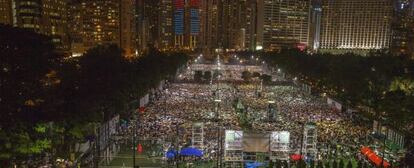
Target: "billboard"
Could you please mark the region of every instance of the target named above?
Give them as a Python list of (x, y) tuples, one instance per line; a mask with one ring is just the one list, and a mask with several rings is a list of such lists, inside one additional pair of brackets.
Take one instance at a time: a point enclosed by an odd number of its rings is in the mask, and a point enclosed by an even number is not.
[(272, 132), (272, 136), (271, 137), (272, 141), (279, 143), (289, 143), (290, 137), (290, 133), (287, 131), (275, 131), (277, 132)]
[(225, 132), (225, 150), (243, 150), (243, 131), (227, 130)]
[(269, 152), (269, 136), (271, 136), (267, 133), (246, 133), (243, 138), (243, 150), (246, 152)]
[(290, 141), (290, 133), (287, 131), (276, 131), (271, 133), (271, 151), (283, 151), (288, 150)]

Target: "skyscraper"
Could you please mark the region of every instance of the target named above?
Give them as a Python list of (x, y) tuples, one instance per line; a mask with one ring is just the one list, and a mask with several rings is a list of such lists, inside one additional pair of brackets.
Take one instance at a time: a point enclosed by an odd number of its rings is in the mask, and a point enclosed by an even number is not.
[(164, 50), (168, 50), (173, 48), (174, 46), (174, 34), (173, 13), (173, 4), (172, 0), (161, 0), (159, 5), (160, 11), (157, 20), (158, 34), (157, 39), (159, 48)]
[[(148, 48), (148, 46), (151, 46), (165, 48), (159, 45), (161, 44), (160, 40), (160, 32), (163, 26), (160, 23), (160, 19), (163, 19), (163, 17), (168, 17), (163, 15), (171, 6), (165, 5), (166, 0), (154, 0), (150, 1), (146, 0), (137, 0), (136, 9), (136, 22), (138, 33), (137, 38), (139, 53), (145, 52)], [(171, 12), (169, 18), (171, 19), (172, 15)], [(171, 5), (171, 0), (170, 0), (169, 4)]]
[(136, 16), (135, 18), (136, 11), (135, 4), (135, 0), (121, 0), (120, 3), (120, 18), (119, 22), (120, 26), (120, 46), (124, 51), (126, 56), (130, 57), (135, 55), (136, 53), (137, 47), (136, 32), (137, 34), (136, 23)]
[(174, 34), (175, 32), (174, 41), (174, 46), (177, 47), (184, 47), (184, 27), (185, 5), (185, 1), (183, 0), (174, 0)]
[(202, 0), (201, 2), (200, 19), (200, 29), (201, 33), (200, 38), (200, 44), (204, 54), (206, 55), (210, 55), (213, 51), (215, 49), (219, 47), (218, 43), (220, 38), (219, 35), (220, 35), (219, 30), (219, 11), (218, 7), (220, 0)]
[(67, 5), (65, 0), (0, 0), (0, 23), (11, 25), (22, 28), (29, 29), (42, 34), (50, 36), (52, 40), (56, 47), (62, 51), (67, 51), (69, 47), (67, 32), (67, 26), (66, 9)]
[(30, 29), (39, 33), (41, 29), (41, 25), (42, 21), (41, 22), (42, 14), (42, 4), (41, 0), (17, 0), (15, 1), (16, 7), (15, 5), (16, 15), (16, 20), (17, 26), (23, 28)]
[(68, 29), (67, 18), (67, 4), (66, 0), (42, 0), (41, 15), (40, 32), (51, 37), (53, 42), (56, 46), (57, 47), (64, 50), (68, 50), (70, 46), (69, 45)]
[(83, 10), (83, 5), (80, 1), (76, 0), (74, 0), (68, 2), (68, 10), (67, 8), (68, 14), (67, 13), (68, 21), (68, 30), (70, 41), (70, 50), (73, 56), (78, 56), (84, 53), (88, 48), (84, 44), (84, 34), (85, 28), (83, 25), (83, 19), (84, 15)]
[(178, 49), (193, 50), (199, 47), (198, 41), (200, 29), (200, 15), (199, 17), (200, 4), (199, 0), (188, 0), (190, 1), (182, 0), (174, 0), (174, 34), (175, 32), (174, 41), (174, 46)]
[(13, 5), (14, 5), (12, 0), (0, 0), (0, 24), (13, 25)]
[(258, 28), (260, 32), (259, 41), (262, 41), (264, 49), (269, 50), (277, 50), (283, 47), (305, 47), (309, 45), (309, 20), (310, 0), (259, 0), (258, 9), (258, 17), (260, 17), (258, 20)]
[(188, 19), (190, 24), (186, 24), (189, 25), (188, 31), (189, 30), (188, 36), (189, 34), (189, 47), (192, 49), (198, 48), (199, 47), (198, 40), (199, 42), (200, 24), (200, 0), (190, 0), (189, 9), (189, 19)]
[(391, 19), (393, 10), (392, 5), (392, 0), (334, 0), (336, 1), (328, 0), (322, 0), (322, 11), (321, 34), (320, 48), (323, 50), (348, 51), (378, 49), (386, 49), (390, 47), (391, 23)]
[(403, 55), (414, 58), (413, 56), (414, 48), (414, 18), (413, 12), (414, 2), (411, 0), (397, 0), (394, 4), (394, 15), (392, 21), (392, 29), (391, 50), (394, 54), (399, 55)]
[(245, 29), (244, 44), (244, 49), (251, 50), (255, 50), (257, 46), (257, 18), (258, 14), (257, 5), (257, 0), (246, 0), (245, 3), (245, 13), (242, 17), (243, 20), (245, 20), (244, 29)]
[(257, 13), (257, 0), (242, 0), (238, 1), (226, 0), (205, 0), (201, 1), (200, 16), (201, 27), (200, 32), (201, 34), (200, 39), (201, 47), (204, 53), (208, 54), (212, 53), (215, 49), (238, 50), (254, 49), (256, 47)]
[(93, 1), (85, 0), (81, 0), (71, 3), (69, 18), (70, 22), (70, 29), (72, 40), (72, 52), (76, 55), (84, 53), (88, 49), (100, 44), (116, 44), (125, 51), (126, 56), (131, 56), (135, 54), (136, 46), (136, 33), (135, 10), (135, 1), (129, 0), (99, 0)]
[[(119, 45), (120, 32), (119, 27), (119, 3), (115, 0), (107, 0), (91, 1), (83, 0), (79, 6), (80, 19), (75, 21), (79, 21), (81, 23), (70, 23), (74, 25), (79, 24), (81, 29), (80, 32), (81, 33), (83, 49), (86, 50), (99, 44), (106, 44), (113, 43)], [(85, 51), (79, 51), (82, 53)]]
[(310, 19), (309, 20), (310, 27), (309, 31), (309, 49), (311, 49), (315, 51), (320, 48), (320, 38), (321, 28), (322, 10), (321, 1), (319, 0), (312, 0), (311, 3)]
[(221, 36), (219, 43), (220, 47), (224, 49), (234, 49), (239, 47), (238, 44), (238, 39), (240, 38), (242, 26), (244, 21), (245, 21), (245, 18), (241, 18), (243, 12), (241, 8), (242, 3), (246, 1), (223, 0), (219, 4), (220, 15), (219, 20), (219, 27)]

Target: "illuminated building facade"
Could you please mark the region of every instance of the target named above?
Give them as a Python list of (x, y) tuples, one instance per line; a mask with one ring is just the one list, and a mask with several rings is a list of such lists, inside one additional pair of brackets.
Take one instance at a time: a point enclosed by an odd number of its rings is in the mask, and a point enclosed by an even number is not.
[(189, 30), (190, 30), (189, 37), (189, 47), (193, 49), (198, 47), (198, 39), (200, 31), (200, 14), (199, 8), (200, 4), (200, 0), (190, 0), (190, 5), (189, 3), (190, 9), (190, 16), (189, 21), (190, 19)]
[(169, 12), (167, 16), (166, 14), (169, 9), (171, 10), (171, 6), (172, 2), (164, 0), (154, 0), (150, 1), (146, 0), (136, 0), (136, 19), (137, 19), (136, 23), (138, 32), (137, 37), (138, 52), (141, 54), (147, 50), (149, 46), (153, 46), (157, 48), (164, 48), (166, 47), (160, 44), (159, 37), (161, 37), (161, 31), (165, 30), (165, 25), (160, 23), (160, 21), (167, 21), (168, 18), (171, 19), (173, 13)]
[[(81, 54), (90, 48), (100, 44), (120, 44), (119, 39), (120, 39), (119, 20), (119, 3), (114, 0), (109, 0), (89, 1), (85, 0), (80, 3), (75, 10), (79, 12), (79, 19), (72, 20), (77, 22), (70, 24), (72, 25), (79, 25), (78, 33), (80, 33), (81, 40), (76, 42), (80, 42), (79, 47), (80, 51), (72, 51), (78, 53), (76, 54)], [(73, 33), (77, 31), (72, 30)]]
[(310, 4), (310, 0), (259, 0), (258, 11), (262, 11), (264, 13), (258, 13), (259, 17), (262, 17), (258, 21), (258, 27), (261, 34), (259, 39), (263, 44), (263, 48), (266, 50), (278, 50), (284, 47), (295, 47), (299, 45), (304, 46), (309, 46), (309, 20)]
[(42, 0), (41, 21), (40, 27), (41, 29), (41, 33), (45, 34), (52, 38), (53, 43), (57, 45), (55, 46), (66, 51), (70, 48), (69, 39), (67, 31), (68, 31), (67, 25), (67, 2), (64, 0)]
[(218, 6), (219, 0), (202, 0), (201, 2), (200, 19), (200, 32), (201, 30), (200, 39), (200, 44), (204, 55), (211, 55), (211, 54), (214, 50), (214, 49), (219, 47), (218, 43), (220, 38), (219, 27), (219, 10)]
[(174, 0), (174, 22), (175, 44), (176, 47), (184, 47), (184, 22), (185, 4), (185, 0)]
[(334, 0), (336, 1), (328, 0), (322, 0), (322, 11), (321, 32), (320, 49), (323, 50), (349, 51), (358, 50), (381, 49), (388, 49), (390, 46), (392, 11), (393, 13), (392, 4), (392, 0)]
[[(174, 34), (173, 13), (173, 9), (174, 9), (172, 0), (160, 0), (160, 11), (157, 19), (158, 21), (158, 44), (159, 48), (165, 50), (169, 50), (173, 48), (174, 46)], [(152, 19), (150, 20), (154, 20), (156, 19)]]
[(35, 31), (35, 32), (50, 36), (52, 40), (56, 47), (62, 51), (68, 50), (69, 46), (67, 30), (67, 21), (66, 14), (67, 4), (65, 0), (0, 0), (0, 23), (10, 25)]
[(255, 49), (257, 36), (256, 37), (257, 29), (257, 0), (242, 0), (238, 1), (226, 0), (205, 0), (201, 2), (200, 9), (200, 23), (201, 27), (200, 32), (200, 41), (201, 47), (206, 55), (213, 52), (217, 49), (230, 50), (240, 50)]
[(320, 45), (320, 40), (321, 26), (322, 14), (322, 10), (321, 1), (319, 0), (315, 0), (311, 1), (311, 8), (309, 24), (310, 24), (309, 45), (309, 49), (316, 51), (319, 49)]
[(80, 55), (90, 48), (100, 44), (117, 44), (124, 51), (126, 56), (131, 56), (135, 55), (136, 47), (136, 33), (135, 10), (135, 1), (131, 0), (100, 0), (92, 1), (84, 0), (79, 2), (75, 2), (71, 5), (69, 17), (70, 23), (69, 23), (72, 40), (72, 53), (75, 55)]
[(78, 56), (84, 53), (88, 48), (83, 43), (84, 26), (83, 25), (83, 16), (84, 18), (83, 12), (82, 3), (75, 1), (71, 1), (69, 2), (68, 3), (68, 30), (70, 37), (70, 50), (73, 56)]
[(241, 47), (241, 49), (246, 50), (256, 50), (257, 46), (257, 19), (258, 14), (257, 5), (257, 1), (255, 0), (247, 0), (243, 3), (245, 3), (245, 7), (242, 8), (245, 9), (244, 16), (243, 14), (241, 19), (245, 21), (243, 26), (244, 28), (244, 37), (242, 35), (242, 38), (244, 38), (244, 42), (241, 39), (240, 44), (244, 44)]
[(121, 0), (120, 3), (120, 21), (119, 19), (120, 38), (119, 47), (123, 49), (125, 56), (130, 57), (135, 56), (137, 49), (137, 42), (136, 38), (137, 32), (136, 25), (136, 16), (135, 18), (136, 10), (135, 6), (136, 1), (134, 0)]
[(256, 1), (248, 0), (233, 1), (231, 0), (222, 0), (219, 4), (219, 9), (220, 13), (219, 22), (220, 36), (221, 40), (219, 41), (220, 47), (224, 49), (237, 50), (245, 50), (247, 45), (247, 41), (252, 39), (251, 35), (254, 31), (255, 26), (251, 26), (254, 24), (254, 3), (252, 3)]
[(16, 0), (15, 3), (15, 7), (17, 19), (16, 22), (18, 27), (29, 29), (33, 30), (37, 32), (40, 32), (41, 28), (41, 24), (42, 20), (41, 21), (42, 15), (42, 4), (41, 0)]
[(174, 31), (175, 35), (174, 40), (174, 46), (178, 49), (193, 50), (199, 47), (198, 39), (200, 31), (200, 16), (199, 14), (200, 10), (199, 5), (200, 7), (200, 0), (174, 0)]
[(402, 55), (414, 58), (413, 51), (414, 53), (414, 21), (413, 16), (414, 18), (413, 12), (414, 12), (413, 8), (414, 2), (411, 0), (397, 0), (394, 4), (394, 16), (392, 22), (392, 30), (393, 32), (391, 42), (391, 51), (396, 55)]
[(14, 10), (13, 5), (14, 5), (12, 0), (0, 0), (0, 24), (13, 25), (13, 16)]

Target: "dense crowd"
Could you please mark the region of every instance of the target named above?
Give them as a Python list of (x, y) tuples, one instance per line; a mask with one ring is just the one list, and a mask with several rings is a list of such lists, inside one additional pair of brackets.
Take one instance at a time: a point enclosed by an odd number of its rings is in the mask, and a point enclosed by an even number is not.
[[(357, 147), (358, 143), (366, 137), (369, 129), (365, 126), (354, 123), (347, 115), (330, 107), (322, 100), (313, 96), (305, 94), (295, 86), (280, 86), (276, 85), (260, 86), (260, 82), (239, 82), (241, 72), (231, 72), (231, 74), (224, 74), (221, 82), (214, 81), (210, 83), (199, 84), (193, 82), (185, 83), (187, 82), (172, 83), (154, 98), (154, 101), (147, 105), (144, 115), (140, 120), (139, 134), (142, 139), (153, 140), (159, 142), (167, 142), (173, 146), (183, 147), (191, 145), (192, 128), (192, 124), (196, 122), (204, 122), (204, 149), (206, 154), (206, 158), (211, 158), (217, 150), (217, 135), (218, 125), (222, 129), (230, 129), (234, 130), (249, 129), (259, 132), (280, 131), (289, 131), (291, 135), (290, 147), (293, 153), (299, 151), (302, 141), (303, 125), (309, 122), (316, 123), (317, 128), (318, 146), (321, 148), (327, 148), (333, 145), (342, 144), (350, 151)], [(240, 123), (240, 116), (234, 106), (238, 103), (242, 104), (248, 120), (251, 124), (251, 128), (244, 128)], [(269, 121), (269, 101), (275, 101), (272, 105), (276, 112), (275, 120)], [(183, 79), (188, 80), (192, 73), (188, 71), (179, 76)], [(322, 156), (327, 153), (321, 152)], [(332, 142), (333, 138), (336, 142)]]

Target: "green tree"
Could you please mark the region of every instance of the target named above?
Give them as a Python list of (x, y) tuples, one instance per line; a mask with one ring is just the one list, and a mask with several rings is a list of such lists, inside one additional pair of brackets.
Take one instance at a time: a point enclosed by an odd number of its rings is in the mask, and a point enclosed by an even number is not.
[[(277, 160), (275, 164), (272, 160), (269, 160), (269, 168), (274, 168), (275, 166), (276, 165), (277, 165)], [(276, 166), (276, 167), (277, 167), (278, 166)]]
[(271, 78), (273, 78), (269, 75), (264, 74), (259, 77), (263, 80), (264, 85), (265, 84), (270, 84), (271, 82)]
[(338, 165), (337, 160), (335, 159), (332, 164), (332, 168), (339, 168)]
[(314, 168), (315, 166), (315, 161), (311, 160), (310, 164), (310, 168)]
[(255, 78), (257, 78), (261, 76), (261, 74), (257, 72), (253, 72), (255, 73), (252, 73), (252, 77)]
[(50, 76), (59, 65), (63, 59), (63, 55), (54, 52), (54, 47), (51, 41), (48, 37), (23, 29), (0, 25), (0, 61), (0, 108), (0, 133), (2, 138), (0, 138), (0, 164), (6, 167), (12, 167), (11, 162), (19, 162), (26, 159), (30, 156), (35, 156), (51, 148), (51, 140), (46, 138), (43, 132), (38, 132), (34, 129), (37, 124), (47, 122), (49, 113), (46, 107), (50, 102), (47, 101), (47, 89), (54, 85), (56, 81), (50, 80)]
[(315, 167), (319, 168), (323, 168), (323, 162), (322, 161), (318, 161), (317, 166)]
[(350, 159), (347, 164), (347, 168), (353, 168), (352, 161)]
[(205, 71), (204, 74), (203, 78), (205, 79), (203, 80), (210, 81), (212, 79), (212, 75), (211, 71)]
[[(392, 118), (391, 115), (399, 115), (406, 116), (410, 114), (408, 109), (412, 110), (411, 106), (405, 106), (404, 100), (397, 103), (391, 108), (400, 110), (392, 110), (389, 105), (392, 102), (386, 102), (393, 96), (388, 92), (394, 92), (402, 89), (404, 94), (399, 94), (407, 100), (413, 96), (411, 84), (413, 80), (414, 72), (409, 70), (414, 65), (414, 61), (404, 57), (394, 56), (387, 52), (381, 51), (369, 53), (366, 57), (352, 53), (348, 53), (336, 55), (324, 53), (317, 53), (312, 55), (292, 49), (282, 49), (280, 53), (271, 52), (263, 53), (263, 58), (268, 64), (281, 69), (292, 76), (297, 76), (300, 81), (311, 85), (313, 90), (317, 92), (325, 92), (339, 100), (346, 106), (362, 106), (369, 107), (375, 111), (375, 114), (361, 113), (370, 118), (375, 117), (379, 119), (387, 118), (392, 121), (386, 121), (398, 128), (406, 129), (408, 125), (413, 124), (412, 119), (410, 123), (408, 119), (401, 122), (402, 117), (398, 118)], [(397, 100), (402, 99), (397, 96)]]
[(252, 75), (249, 71), (243, 71), (242, 74), (241, 78), (246, 81), (249, 81), (251, 79)]
[(343, 159), (340, 159), (338, 167), (340, 168), (344, 168), (344, 163)]
[(195, 81), (200, 82), (202, 81), (203, 75), (202, 71), (195, 71), (194, 78)]
[(297, 167), (300, 168), (306, 168), (306, 162), (302, 159), (298, 161)]
[(129, 117), (127, 108), (137, 108), (130, 105), (131, 100), (136, 100), (158, 85), (161, 80), (173, 78), (178, 70), (189, 60), (187, 55), (180, 53), (167, 54), (152, 50), (145, 56), (135, 59), (126, 59), (121, 50), (115, 45), (101, 45), (87, 51), (83, 57), (68, 59), (64, 60), (62, 55), (55, 52), (53, 45), (48, 37), (26, 30), (4, 26), (0, 26), (0, 59), (0, 81), (1, 85), (0, 98), (1, 113), (0, 124), (0, 165), (7, 167), (13, 167), (10, 163), (17, 163), (30, 157), (34, 160), (38, 159), (46, 152), (52, 155), (52, 159), (58, 156), (68, 158), (69, 153), (78, 151), (74, 147), (76, 143), (84, 142), (87, 136), (91, 136), (99, 123), (103, 122), (117, 114), (123, 114), (125, 118)]
[(363, 168), (363, 163), (360, 159), (357, 164), (357, 168)]
[(331, 168), (330, 161), (329, 160), (325, 162), (325, 168)]

